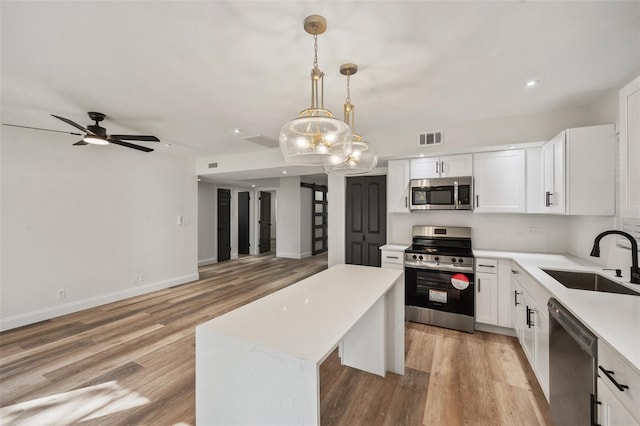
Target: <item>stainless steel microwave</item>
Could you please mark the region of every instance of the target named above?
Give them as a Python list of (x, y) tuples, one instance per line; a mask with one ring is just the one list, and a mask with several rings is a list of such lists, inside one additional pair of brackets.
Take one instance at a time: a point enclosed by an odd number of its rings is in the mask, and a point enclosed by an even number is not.
[(423, 179), (415, 179), (410, 181), (410, 209), (415, 210), (473, 210), (473, 192), (472, 177), (468, 177), (437, 178)]

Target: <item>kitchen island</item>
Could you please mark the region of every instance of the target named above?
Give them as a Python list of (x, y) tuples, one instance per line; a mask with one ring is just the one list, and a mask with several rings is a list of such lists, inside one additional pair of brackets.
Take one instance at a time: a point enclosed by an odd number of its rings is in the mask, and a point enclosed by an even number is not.
[(339, 344), (342, 364), (383, 376), (386, 371), (404, 375), (404, 288), (403, 271), (351, 265), (336, 265), (313, 276), (196, 327), (196, 419), (198, 424), (216, 425), (249, 424), (320, 424), (319, 366)]

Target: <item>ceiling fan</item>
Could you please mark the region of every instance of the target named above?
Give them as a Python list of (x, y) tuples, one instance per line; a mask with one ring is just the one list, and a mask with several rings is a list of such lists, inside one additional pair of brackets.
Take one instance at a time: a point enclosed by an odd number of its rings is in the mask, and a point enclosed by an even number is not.
[[(161, 142), (157, 137), (148, 135), (124, 135), (108, 134), (105, 128), (98, 124), (105, 119), (105, 114), (97, 112), (87, 112), (90, 118), (95, 124), (84, 127), (76, 123), (69, 119), (52, 114), (50, 115), (84, 132), (84, 138), (72, 145), (85, 145), (89, 144), (102, 145), (106, 145), (110, 143), (146, 152), (151, 152), (155, 150), (153, 149), (127, 142), (127, 140), (132, 141)], [(8, 124), (2, 124), (14, 127), (18, 127), (55, 132), (61, 132), (57, 130), (32, 127)], [(70, 132), (62, 132), (81, 136), (83, 134)]]

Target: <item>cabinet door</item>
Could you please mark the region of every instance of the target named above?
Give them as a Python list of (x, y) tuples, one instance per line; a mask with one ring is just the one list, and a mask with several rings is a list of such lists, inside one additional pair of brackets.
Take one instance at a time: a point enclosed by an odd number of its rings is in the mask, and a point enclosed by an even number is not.
[(525, 320), (524, 297), (522, 287), (515, 277), (518, 271), (512, 270), (511, 287), (511, 300), (512, 314), (513, 326), (519, 341), (522, 345), (522, 337), (523, 327), (525, 324)]
[(387, 197), (388, 213), (407, 213), (410, 211), (409, 206), (409, 160), (390, 160), (388, 163), (388, 170), (387, 182), (388, 184)]
[(535, 369), (535, 341), (536, 343), (535, 334), (535, 304), (532, 299), (526, 291), (523, 291), (522, 298), (524, 307), (523, 312), (522, 338), (521, 342), (522, 346), (531, 366)]
[(445, 177), (473, 176), (473, 158), (472, 154), (463, 154), (461, 155), (444, 156), (440, 157), (440, 176)]
[(600, 404), (597, 405), (597, 423), (602, 426), (636, 425), (640, 424), (631, 415), (617, 398), (605, 381), (598, 377), (597, 382), (597, 398)]
[(476, 322), (486, 324), (497, 325), (498, 320), (497, 297), (497, 275), (488, 273), (475, 273), (476, 284), (475, 282), (476, 294), (475, 306), (476, 308)]
[(553, 143), (553, 191), (551, 211), (553, 213), (565, 213), (565, 147), (564, 132), (561, 138)]
[(535, 353), (535, 372), (547, 400), (549, 399), (549, 324), (548, 311), (546, 307), (542, 308), (534, 304), (533, 325), (535, 336), (535, 343), (534, 347)]
[(474, 212), (478, 213), (489, 212), (525, 212), (526, 190), (525, 180), (526, 176), (525, 157), (525, 149), (519, 149), (474, 154), (476, 204)]
[(619, 108), (620, 116), (620, 208), (622, 217), (635, 218), (640, 218), (640, 167), (637, 166), (640, 162), (640, 77), (638, 77), (620, 91), (620, 104)]
[(504, 259), (498, 259), (498, 269), (497, 282), (498, 286), (497, 293), (498, 317), (498, 326), (509, 328), (513, 328), (513, 321), (512, 308), (513, 304), (512, 299), (513, 295), (511, 283), (511, 261)]
[(440, 171), (441, 165), (439, 157), (430, 157), (426, 158), (422, 158), (416, 159), (411, 160), (411, 174), (410, 172), (411, 179), (434, 178), (440, 176)]

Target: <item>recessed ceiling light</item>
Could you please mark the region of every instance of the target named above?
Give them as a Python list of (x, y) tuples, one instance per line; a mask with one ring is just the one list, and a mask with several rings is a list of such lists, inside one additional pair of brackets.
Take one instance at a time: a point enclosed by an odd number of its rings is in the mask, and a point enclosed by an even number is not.
[(509, 149), (514, 149), (517, 147), (514, 146), (510, 146)]
[(287, 171), (285, 170), (282, 171), (283, 174), (287, 174)]
[(252, 188), (255, 188), (257, 186), (254, 184), (252, 184)]
[(533, 87), (537, 85), (538, 84), (538, 80), (530, 80), (526, 82), (526, 86), (529, 87)]
[(234, 128), (232, 131), (234, 132), (232, 133), (239, 134), (241, 133), (241, 130), (238, 128)]
[(169, 143), (164, 143), (165, 148), (166, 147), (170, 147), (172, 145)]
[(420, 154), (420, 157), (424, 157), (424, 154)]

